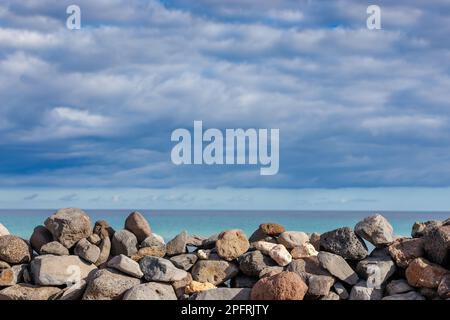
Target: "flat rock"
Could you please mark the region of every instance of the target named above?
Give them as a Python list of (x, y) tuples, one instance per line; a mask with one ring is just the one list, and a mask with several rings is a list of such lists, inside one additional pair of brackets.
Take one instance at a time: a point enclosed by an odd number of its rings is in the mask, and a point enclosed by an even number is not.
[(308, 279), (308, 289), (307, 294), (310, 296), (327, 296), (330, 292), (330, 290), (333, 285), (335, 281), (333, 277), (327, 276), (311, 275)]
[(297, 246), (300, 246), (305, 243), (309, 241), (309, 237), (306, 233), (298, 231), (286, 231), (282, 233), (281, 233), (277, 240), (279, 244), (285, 245), (284, 246), (288, 249), (292, 249)]
[(414, 291), (414, 288), (409, 285), (406, 280), (402, 279), (398, 279), (400, 280), (394, 280), (387, 284), (386, 289), (386, 294), (389, 296), (407, 292), (412, 291)]
[(188, 235), (186, 231), (182, 231), (181, 233), (176, 236), (170, 241), (166, 244), (166, 253), (169, 257), (170, 256), (178, 255), (186, 253), (187, 249), (186, 247), (188, 238)]
[(255, 250), (257, 251), (251, 251), (244, 254), (238, 259), (240, 269), (245, 275), (250, 276), (259, 276), (260, 272), (265, 268), (276, 265), (275, 261), (274, 261), (269, 257), (262, 254), (261, 251)]
[(199, 260), (193, 267), (191, 272), (192, 276), (195, 281), (204, 282), (208, 282), (213, 284), (217, 286), (237, 275), (240, 269), (234, 263), (223, 260)]
[(365, 281), (360, 281), (355, 285), (353, 286), (351, 291), (350, 293), (349, 300), (381, 300), (382, 298), (382, 289), (367, 286), (367, 282)]
[(305, 273), (317, 275), (331, 276), (331, 273), (329, 271), (322, 267), (319, 260), (317, 256), (311, 256), (313, 257), (309, 257), (300, 259), (296, 259), (294, 260), (288, 265), (287, 270), (289, 271), (296, 272), (301, 275), (301, 273)]
[(86, 262), (82, 260), (77, 256), (73, 255), (66, 256), (42, 255), (33, 259), (30, 265), (30, 270), (35, 284), (40, 285), (52, 286), (53, 285), (70, 285), (86, 279), (90, 273), (97, 269), (95, 265)]
[(425, 253), (424, 252), (424, 242), (422, 238), (418, 238), (410, 239), (402, 238), (404, 239), (399, 239), (389, 246), (388, 249), (389, 252), (396, 265), (402, 268), (407, 268), (410, 262), (419, 257), (423, 257)]
[(10, 233), (8, 229), (2, 224), (0, 222), (0, 238), (1, 236), (10, 235)]
[(373, 244), (374, 246), (379, 247), (385, 246), (393, 242), (394, 240), (393, 228), (386, 218), (379, 214), (378, 214), (367, 217), (358, 223), (355, 227), (355, 233), (359, 236)]
[(113, 270), (107, 269), (103, 269), (101, 270), (97, 270), (89, 280), (86, 290), (83, 296), (83, 300), (121, 300), (125, 292), (135, 286), (139, 285), (141, 282), (139, 279), (121, 274)]
[[(276, 266), (270, 266), (272, 267), (267, 267), (262, 270), (261, 271), (258, 276), (260, 278), (269, 277), (280, 273), (286, 270), (285, 269), (284, 267)], [(285, 271), (290, 271), (291, 270), (287, 270)]]
[(408, 282), (411, 286), (416, 287), (422, 287), (434, 289), (438, 287), (440, 282), (445, 275), (449, 273), (449, 271), (436, 264), (430, 262), (423, 258), (416, 258), (411, 262), (406, 270), (405, 275)]
[(69, 255), (69, 250), (60, 243), (61, 242), (56, 241), (52, 241), (43, 245), (40, 250), (40, 254), (42, 255), (49, 254), (62, 256), (67, 255)]
[(244, 254), (249, 249), (250, 245), (243, 231), (237, 229), (225, 231), (219, 234), (218, 239), (216, 242), (216, 249), (219, 256), (228, 261), (234, 260)]
[(122, 300), (177, 300), (177, 297), (173, 288), (170, 284), (159, 283), (155, 282), (149, 282), (151, 283), (146, 283), (135, 286), (127, 291), (124, 296)]
[(136, 212), (133, 212), (126, 218), (125, 223), (125, 229), (129, 231), (135, 235), (139, 243), (152, 234), (150, 225), (143, 215), (139, 212), (135, 211)]
[(304, 281), (296, 273), (290, 272), (282, 272), (273, 276), (260, 279), (254, 286), (251, 291), (251, 300), (303, 300), (308, 288)]
[(353, 285), (357, 283), (359, 278), (352, 268), (348, 264), (341, 256), (327, 252), (319, 252), (318, 259), (322, 267), (330, 272), (334, 276), (348, 284)]
[(119, 255), (112, 258), (112, 259), (108, 261), (107, 266), (122, 272), (126, 274), (140, 279), (141, 278), (143, 277), (143, 273), (140, 268), (139, 264), (135, 261), (124, 255)]
[(5, 235), (0, 237), (0, 259), (8, 263), (13, 264), (20, 264), (29, 262), (31, 259), (31, 252), (32, 252), (31, 248), (26, 241), (16, 236), (10, 235)]
[(100, 248), (95, 245), (91, 243), (86, 239), (81, 239), (77, 244), (74, 249), (74, 253), (83, 259), (91, 263), (95, 263), (98, 259), (100, 256)]
[(305, 243), (301, 245), (296, 247), (295, 247), (291, 250), (291, 254), (293, 259), (297, 259), (309, 257), (318, 255), (318, 252), (312, 244), (308, 243)]
[(112, 239), (111, 244), (111, 254), (115, 256), (118, 255), (123, 254), (130, 257), (138, 252), (137, 247), (138, 242), (136, 236), (131, 232), (127, 230), (123, 229), (122, 230), (115, 232)]
[(226, 301), (233, 300), (250, 300), (251, 289), (245, 288), (218, 288), (204, 291), (203, 291), (193, 296), (193, 300), (228, 300)]
[(289, 264), (292, 260), (292, 256), (291, 255), (284, 245), (280, 244), (277, 244), (279, 245), (275, 245), (269, 252), (269, 255), (277, 264), (281, 266), (285, 266)]
[(395, 263), (393, 261), (390, 257), (385, 257), (381, 258), (375, 257), (369, 257), (365, 259), (358, 262), (356, 269), (356, 271), (360, 277), (366, 280), (369, 280), (373, 286), (378, 288), (385, 284), (388, 279), (395, 273), (396, 269)]
[(423, 236), (424, 244), (424, 250), (428, 259), (432, 262), (439, 264), (445, 268), (450, 269), (450, 225), (433, 228)]
[(187, 271), (197, 262), (198, 258), (196, 254), (183, 254), (175, 256), (174, 256), (170, 258), (170, 260), (176, 267), (184, 270)]
[(285, 230), (285, 229), (282, 225), (275, 223), (264, 223), (259, 226), (259, 228), (263, 233), (269, 236), (277, 236), (284, 232)]
[(52, 233), (54, 240), (57, 240), (67, 248), (71, 248), (81, 239), (89, 237), (92, 232), (92, 228), (89, 216), (81, 209), (73, 208), (66, 208), (59, 210), (45, 221), (45, 227)]
[(424, 298), (422, 295), (415, 291), (410, 291), (410, 292), (395, 294), (383, 297), (382, 300), (425, 300), (425, 296)]
[(55, 296), (51, 299), (57, 300), (70, 301), (77, 300), (81, 300), (87, 286), (87, 282), (84, 280), (82, 280), (78, 283), (74, 284), (71, 286), (67, 287), (62, 290)]
[(178, 268), (174, 266), (172, 262), (168, 260), (163, 258), (147, 256), (143, 258), (139, 261), (140, 268), (144, 274), (144, 278), (148, 281), (171, 282), (177, 281), (181, 280), (187, 276), (187, 272)]
[(346, 227), (327, 232), (321, 235), (320, 243), (320, 247), (322, 250), (336, 254), (346, 259), (355, 260), (361, 260), (368, 256), (368, 251), (366, 246), (362, 239), (353, 232), (353, 230), (347, 227)]
[(59, 293), (61, 289), (54, 287), (42, 287), (34, 285), (26, 284), (18, 284), (13, 286), (6, 288), (0, 291), (0, 300), (48, 300)]

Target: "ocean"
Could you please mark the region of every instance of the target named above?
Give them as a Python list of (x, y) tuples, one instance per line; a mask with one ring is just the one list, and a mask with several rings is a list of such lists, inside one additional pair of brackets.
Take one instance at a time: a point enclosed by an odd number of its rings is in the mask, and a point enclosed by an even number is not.
[[(303, 231), (308, 233), (315, 232), (321, 233), (345, 226), (352, 227), (365, 217), (375, 213), (367, 211), (232, 211), (210, 210), (144, 210), (139, 210), (147, 218), (154, 232), (169, 240), (181, 231), (185, 230), (192, 234), (208, 236), (224, 230), (236, 228), (241, 229), (249, 236), (258, 228), (259, 224), (267, 222), (275, 222), (281, 224), (288, 230)], [(0, 222), (8, 228), (11, 233), (24, 238), (29, 238), (35, 226), (43, 224), (46, 218), (57, 210), (2, 210), (0, 212)], [(412, 226), (415, 221), (444, 220), (450, 217), (450, 212), (379, 212), (387, 218), (393, 226), (395, 235), (410, 236)], [(123, 228), (125, 219), (132, 210), (85, 210), (93, 223), (97, 220), (107, 220), (115, 230)]]

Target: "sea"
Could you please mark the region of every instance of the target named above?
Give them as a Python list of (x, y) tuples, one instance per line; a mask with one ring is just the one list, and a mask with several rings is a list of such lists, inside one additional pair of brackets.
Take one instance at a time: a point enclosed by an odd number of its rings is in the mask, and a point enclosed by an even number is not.
[[(274, 222), (281, 224), (289, 231), (303, 231), (308, 233), (317, 232), (321, 233), (345, 226), (353, 228), (356, 224), (364, 218), (375, 213), (381, 213), (393, 226), (395, 235), (402, 236), (410, 236), (413, 223), (417, 221), (444, 220), (450, 217), (450, 212), (401, 212), (397, 211), (385, 212), (355, 211), (241, 211), (215, 210), (160, 210), (142, 209), (137, 211), (141, 212), (148, 220), (154, 233), (158, 234), (169, 240), (185, 229), (190, 234), (209, 236), (227, 229), (242, 229), (249, 237), (256, 230), (261, 223)], [(0, 209), (0, 223), (7, 227), (11, 233), (26, 239), (30, 237), (35, 227), (43, 224), (46, 218), (53, 214), (56, 210), (52, 209), (44, 210), (8, 210)], [(137, 210), (85, 210), (93, 223), (97, 220), (106, 220), (114, 229), (118, 230), (124, 228), (124, 222), (129, 213)]]

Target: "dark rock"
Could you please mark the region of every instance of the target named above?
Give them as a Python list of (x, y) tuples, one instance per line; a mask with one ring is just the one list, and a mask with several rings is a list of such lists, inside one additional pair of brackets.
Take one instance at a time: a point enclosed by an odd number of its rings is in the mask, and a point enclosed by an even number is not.
[(351, 285), (357, 284), (359, 278), (352, 268), (348, 264), (341, 256), (327, 252), (319, 252), (318, 259), (322, 267), (330, 272), (334, 276), (343, 281)]
[(169, 257), (170, 256), (178, 255), (186, 253), (186, 248), (188, 237), (187, 231), (183, 231), (170, 241), (166, 244), (166, 253)]
[(338, 255), (346, 259), (355, 260), (361, 260), (368, 256), (368, 251), (366, 246), (362, 240), (348, 227), (344, 227), (325, 233), (321, 235), (320, 245), (321, 249)]
[(170, 282), (179, 281), (183, 279), (187, 276), (187, 272), (183, 270), (176, 268), (172, 263), (172, 262), (166, 259), (157, 257), (148, 256), (143, 258), (139, 261), (140, 268), (144, 274), (144, 278), (148, 281), (166, 282)]
[(170, 258), (170, 260), (176, 267), (184, 270), (187, 271), (195, 264), (198, 259), (198, 258), (196, 254), (182, 254), (180, 255), (174, 256)]
[(277, 264), (269, 257), (264, 255), (259, 251), (252, 251), (247, 253), (246, 253), (239, 258), (239, 267), (242, 272), (246, 275), (251, 276), (258, 276), (263, 269), (271, 266), (275, 266)]
[(130, 257), (137, 252), (137, 239), (134, 234), (127, 230), (123, 229), (114, 233), (111, 244), (111, 252), (113, 256), (123, 254)]
[(30, 239), (30, 243), (33, 249), (38, 253), (40, 253), (40, 250), (42, 246), (48, 243), (53, 241), (53, 236), (49, 230), (43, 226), (38, 226), (36, 227), (35, 227), (31, 237)]

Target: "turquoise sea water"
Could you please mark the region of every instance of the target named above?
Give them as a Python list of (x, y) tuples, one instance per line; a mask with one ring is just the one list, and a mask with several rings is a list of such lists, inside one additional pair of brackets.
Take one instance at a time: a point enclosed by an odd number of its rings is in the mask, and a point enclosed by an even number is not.
[[(208, 236), (226, 229), (237, 228), (242, 229), (249, 236), (262, 222), (276, 222), (282, 224), (288, 230), (292, 230), (321, 233), (345, 226), (354, 227), (356, 223), (365, 217), (375, 213), (367, 211), (255, 211), (226, 211), (204, 210), (137, 210), (143, 213), (150, 223), (152, 230), (168, 240), (183, 230), (187, 230), (191, 234)], [(42, 224), (55, 210), (0, 210), (0, 223), (4, 224), (12, 233), (28, 239), (35, 226)], [(450, 217), (450, 212), (380, 212), (388, 219), (393, 226), (396, 235), (410, 236), (412, 226), (415, 221), (438, 220), (444, 220)], [(134, 210), (85, 210), (89, 215), (93, 223), (97, 220), (106, 220), (116, 229), (122, 229), (126, 216)]]

